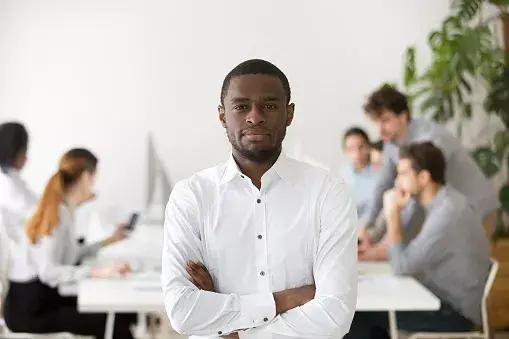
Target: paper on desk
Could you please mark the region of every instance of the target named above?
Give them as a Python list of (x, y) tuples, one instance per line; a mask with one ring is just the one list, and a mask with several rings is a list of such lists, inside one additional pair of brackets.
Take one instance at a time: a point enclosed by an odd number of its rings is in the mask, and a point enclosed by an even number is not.
[(394, 276), (390, 275), (359, 275), (359, 284), (362, 285), (369, 285), (377, 287), (393, 287), (397, 285), (398, 285), (398, 281)]

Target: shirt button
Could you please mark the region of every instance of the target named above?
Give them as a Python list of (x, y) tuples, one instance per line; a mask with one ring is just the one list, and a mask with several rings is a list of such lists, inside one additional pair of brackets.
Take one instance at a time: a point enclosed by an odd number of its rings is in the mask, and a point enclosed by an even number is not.
[(258, 235), (257, 237), (258, 239), (262, 239), (262, 235)]
[(245, 178), (245, 176), (243, 175), (241, 175), (241, 178)]
[(268, 318), (266, 317), (262, 320), (265, 322), (269, 321), (268, 320)]
[(264, 270), (263, 272), (262, 270), (260, 273), (261, 276), (264, 276), (265, 274)]
[(261, 203), (261, 199), (257, 199), (257, 203)]

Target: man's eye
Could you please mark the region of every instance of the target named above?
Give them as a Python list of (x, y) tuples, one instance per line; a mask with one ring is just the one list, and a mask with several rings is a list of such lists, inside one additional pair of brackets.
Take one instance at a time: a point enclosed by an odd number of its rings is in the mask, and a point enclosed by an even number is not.
[(262, 106), (264, 107), (262, 108), (273, 109), (277, 109), (277, 105), (275, 104), (266, 104)]
[(232, 108), (235, 110), (243, 110), (247, 109), (247, 105), (237, 105)]

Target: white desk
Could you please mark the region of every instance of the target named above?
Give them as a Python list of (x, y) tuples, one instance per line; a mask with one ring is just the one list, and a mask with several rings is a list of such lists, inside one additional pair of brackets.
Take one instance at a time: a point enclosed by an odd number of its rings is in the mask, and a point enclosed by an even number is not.
[[(359, 290), (356, 311), (387, 311), (389, 315), (391, 338), (397, 338), (396, 311), (409, 311), (438, 310), (440, 306), (439, 299), (412, 278), (404, 278), (391, 276), (387, 263), (359, 263)], [(78, 290), (78, 307), (81, 312), (100, 312), (108, 314), (106, 339), (112, 339), (114, 314), (125, 312), (151, 312), (164, 313), (164, 305), (158, 277), (154, 276), (153, 280), (143, 278), (148, 288), (142, 288), (136, 279), (87, 279), (80, 283)]]
[(389, 328), (391, 339), (398, 339), (398, 334), (396, 312), (401, 311), (437, 311), (440, 307), (440, 300), (428, 290), (414, 279), (407, 277), (397, 277), (392, 275), (388, 262), (359, 262), (359, 275), (358, 296), (356, 308), (357, 311), (387, 311), (389, 319)]

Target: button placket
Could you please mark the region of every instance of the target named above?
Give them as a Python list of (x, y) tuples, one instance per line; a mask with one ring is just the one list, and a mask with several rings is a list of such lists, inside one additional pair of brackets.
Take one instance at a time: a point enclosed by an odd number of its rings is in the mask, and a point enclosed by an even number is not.
[(255, 246), (256, 246), (257, 258), (256, 263), (258, 270), (258, 290), (261, 292), (270, 292), (270, 280), (268, 268), (267, 264), (268, 260), (267, 255), (267, 247), (265, 238), (266, 234), (266, 222), (264, 197), (261, 191), (256, 198), (255, 208), (256, 222), (255, 224), (257, 228), (255, 230), (256, 241)]

